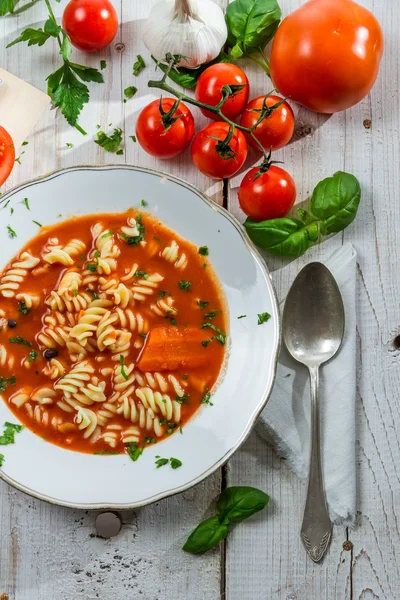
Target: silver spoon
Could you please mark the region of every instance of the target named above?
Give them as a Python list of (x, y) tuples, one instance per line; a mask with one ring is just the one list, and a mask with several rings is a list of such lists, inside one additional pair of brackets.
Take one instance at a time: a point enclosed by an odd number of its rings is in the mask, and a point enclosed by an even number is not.
[(283, 314), (283, 336), (287, 349), (294, 359), (308, 367), (311, 381), (311, 444), (308, 488), (301, 532), (302, 541), (311, 559), (315, 562), (319, 562), (325, 554), (331, 539), (332, 531), (324, 489), (321, 464), (319, 402), (318, 396), (319, 380), (319, 367), (334, 357), (341, 345), (344, 333), (345, 319), (343, 301), (335, 279), (327, 268), (322, 263), (314, 262), (304, 267), (295, 280), (287, 296)]

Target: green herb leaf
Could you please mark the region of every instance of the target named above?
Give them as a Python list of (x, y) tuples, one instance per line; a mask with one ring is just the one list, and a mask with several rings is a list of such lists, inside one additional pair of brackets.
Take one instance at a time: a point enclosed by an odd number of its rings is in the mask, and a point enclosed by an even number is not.
[(146, 280), (150, 277), (149, 276), (145, 271), (139, 270), (134, 273), (135, 278), (136, 277), (141, 277)]
[(269, 501), (269, 496), (257, 488), (245, 486), (234, 486), (227, 488), (222, 492), (217, 504), (218, 515), (221, 521), (228, 522), (239, 522), (251, 516), (265, 507)]
[(25, 301), (19, 301), (18, 304), (18, 312), (22, 314), (23, 315), (28, 315), (30, 311), (30, 310), (26, 305)]
[(192, 285), (190, 281), (188, 281), (181, 280), (178, 285), (179, 289), (186, 291), (191, 291), (191, 285)]
[(126, 380), (130, 379), (125, 370), (125, 366), (124, 357), (121, 353), (120, 357), (121, 373), (121, 374), (125, 380)]
[(31, 350), (28, 356), (27, 360), (30, 364), (31, 363), (37, 358), (38, 354), (39, 353), (34, 350)]
[(340, 232), (353, 222), (357, 213), (361, 198), (361, 189), (358, 180), (351, 174), (339, 171), (334, 174), (334, 175), (323, 180), (315, 187), (311, 200), (310, 209), (313, 215), (321, 221), (320, 228), (321, 235), (328, 235), (332, 233)]
[(0, 376), (0, 392), (4, 392), (6, 389), (7, 385), (15, 385), (16, 381), (16, 377), (14, 376), (7, 378)]
[(176, 396), (174, 400), (180, 404), (182, 404), (190, 397), (190, 393), (187, 393), (180, 397), (181, 396)]
[(121, 453), (117, 451), (112, 451), (105, 449), (101, 450), (98, 450), (93, 453), (95, 455), (118, 455)]
[(66, 145), (68, 148), (72, 148), (75, 146), (71, 143), (66, 143)]
[(141, 55), (137, 55), (137, 59), (135, 63), (133, 65), (133, 74), (134, 76), (138, 76), (142, 70), (146, 67), (146, 65)]
[(136, 220), (137, 228), (139, 232), (139, 236), (129, 236), (122, 232), (119, 233), (119, 237), (124, 240), (127, 244), (131, 246), (135, 246), (139, 244), (143, 239), (144, 241), (145, 234), (145, 230), (144, 226), (142, 222), (142, 216), (138, 214), (135, 218)]
[(72, 53), (72, 46), (69, 38), (68, 35), (65, 30), (62, 30), (62, 42), (59, 53), (63, 58), (66, 62), (69, 59)]
[(137, 141), (136, 136), (134, 135), (130, 135), (132, 136), (129, 136), (135, 144)]
[(226, 335), (223, 331), (212, 324), (210, 323), (203, 323), (201, 329), (205, 329), (209, 328), (215, 331), (218, 335), (213, 337), (218, 340), (221, 344), (225, 344), (226, 340)]
[(143, 198), (141, 201), (141, 206), (144, 207), (148, 206), (148, 204)]
[[(214, 64), (223, 62), (227, 63), (231, 62), (227, 54), (221, 51), (221, 53), (214, 60), (204, 64), (195, 69), (191, 69), (183, 67), (176, 67), (169, 72), (169, 78), (176, 83), (187, 89), (194, 89), (201, 74), (210, 66)], [(167, 65), (158, 61), (152, 56), (158, 67), (165, 73), (167, 69)]]
[(13, 338), (9, 338), (9, 342), (12, 344), (16, 344), (25, 345), (31, 347), (32, 345), (32, 343), (24, 339), (20, 336), (19, 335)]
[(32, 220), (33, 223), (37, 225), (37, 226), (41, 228), (42, 226), (42, 224), (35, 220)]
[(7, 230), (10, 237), (13, 238), (17, 237), (17, 235), (15, 231), (10, 227), (12, 226), (7, 225)]
[(95, 143), (102, 147), (105, 150), (112, 153), (116, 153), (119, 149), (119, 147), (122, 142), (122, 129), (118, 128), (115, 128), (113, 133), (110, 137), (106, 133), (102, 131), (97, 131), (97, 140), (95, 140)]
[(25, 428), (21, 425), (13, 424), (14, 423), (5, 422), (4, 425), (5, 429), (3, 433), (0, 437), (0, 445), (7, 445), (15, 443), (15, 434), (21, 432)]
[(0, 467), (2, 467), (4, 463), (5, 458), (3, 454), (0, 454)]
[(0, 16), (3, 16), (8, 13), (13, 13), (18, 0), (0, 0)]
[(28, 198), (24, 198), (24, 203), (27, 209), (27, 210), (31, 210), (30, 209)]
[(202, 522), (191, 534), (183, 547), (184, 551), (192, 553), (199, 553), (204, 552), (218, 545), (228, 534), (228, 526), (225, 524), (221, 524), (218, 516), (214, 516)]
[(105, 60), (100, 60), (100, 69), (103, 70), (107, 67), (107, 64)]
[(221, 310), (212, 309), (207, 313), (205, 313), (204, 318), (206, 318), (210, 320), (213, 320), (216, 316), (222, 312)]
[(199, 254), (203, 256), (208, 256), (209, 254), (209, 250), (207, 246), (203, 246), (199, 248), (198, 253)]
[(200, 403), (203, 404), (207, 404), (211, 406), (213, 406), (213, 403), (209, 400), (211, 400), (211, 393), (207, 391), (202, 398)]
[(158, 458), (157, 460), (156, 458), (155, 464), (157, 465), (157, 469), (168, 464), (169, 460), (166, 458)]
[(101, 238), (105, 238), (110, 237), (113, 235), (113, 231), (111, 230), (108, 231), (101, 235)]
[(176, 469), (180, 467), (183, 464), (179, 459), (171, 457), (170, 460), (170, 464), (172, 468), (172, 469)]
[(125, 445), (129, 456), (133, 462), (138, 460), (142, 454), (144, 449), (142, 448), (138, 448), (138, 446), (136, 442), (132, 442), (130, 443)]
[(201, 300), (197, 301), (197, 303), (200, 309), (201, 310), (205, 309), (209, 304), (209, 302), (208, 301), (204, 301)]
[(239, 319), (245, 318), (248, 316), (246, 315), (241, 315), (236, 318)]
[(258, 325), (265, 323), (271, 318), (271, 315), (267, 312), (263, 312), (265, 313), (258, 314)]
[(36, 45), (41, 46), (52, 36), (42, 29), (27, 28), (14, 40), (5, 47), (9, 48), (19, 43), (23, 42), (27, 42), (28, 46)]
[(230, 48), (232, 48), (231, 55), (234, 59), (257, 52), (263, 51), (265, 47), (272, 39), (278, 27), (281, 17), (281, 11), (279, 6), (277, 0), (235, 0), (228, 5), (226, 12), (226, 21), (228, 29), (228, 38), (227, 42)]
[(130, 86), (124, 89), (124, 94), (127, 99), (132, 99), (130, 98), (134, 97), (138, 90), (137, 87), (133, 86)]

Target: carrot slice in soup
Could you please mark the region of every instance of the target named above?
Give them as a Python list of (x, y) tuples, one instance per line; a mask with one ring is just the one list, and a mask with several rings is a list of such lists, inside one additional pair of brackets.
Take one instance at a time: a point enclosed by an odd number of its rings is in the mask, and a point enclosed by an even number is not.
[(196, 328), (167, 328), (159, 327), (151, 330), (147, 336), (145, 344), (139, 356), (137, 367), (143, 372), (166, 371), (175, 370), (182, 367), (189, 368), (195, 368), (202, 367), (209, 363), (209, 354), (206, 347), (201, 344), (209, 337), (207, 330), (206, 332)]

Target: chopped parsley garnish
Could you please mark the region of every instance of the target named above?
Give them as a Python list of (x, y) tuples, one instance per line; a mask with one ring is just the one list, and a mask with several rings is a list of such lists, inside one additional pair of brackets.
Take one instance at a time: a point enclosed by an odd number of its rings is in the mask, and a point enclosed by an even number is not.
[(127, 242), (128, 245), (135, 246), (137, 245), (144, 239), (145, 235), (145, 230), (144, 226), (142, 222), (142, 217), (140, 214), (135, 217), (136, 221), (137, 228), (139, 232), (139, 236), (129, 236), (124, 233), (123, 232), (119, 233), (120, 238)]
[(182, 462), (179, 459), (171, 457), (170, 460), (170, 464), (172, 468), (172, 469), (176, 469), (182, 466)]
[(15, 231), (14, 231), (10, 225), (7, 225), (7, 230), (10, 237), (13, 238), (17, 237), (17, 235)]
[(110, 237), (113, 235), (113, 231), (111, 230), (108, 231), (101, 235), (101, 238), (105, 238)]
[(74, 297), (77, 297), (78, 295), (78, 289), (75, 289), (73, 292)]
[(34, 361), (37, 357), (38, 356), (38, 352), (34, 350), (31, 350), (28, 356), (27, 361), (30, 363)]
[(159, 468), (168, 464), (169, 460), (170, 459), (164, 458), (160, 458), (156, 459), (155, 463), (157, 466), (157, 468)]
[(206, 318), (210, 320), (213, 320), (215, 317), (216, 316), (222, 312), (222, 311), (214, 309), (213, 309), (204, 315), (204, 318)]
[(20, 336), (19, 335), (13, 338), (9, 338), (9, 342), (12, 344), (19, 344), (29, 346), (29, 347), (32, 346), (32, 343), (24, 339)]
[(129, 86), (124, 90), (124, 94), (127, 99), (132, 99), (130, 98), (134, 97), (138, 90), (137, 87), (133, 86)]
[(203, 263), (202, 267), (204, 268), (202, 269), (206, 269), (207, 267), (207, 263)]
[(28, 198), (24, 198), (24, 203), (28, 211), (29, 210), (30, 210), (29, 202)]
[(209, 302), (208, 301), (204, 301), (201, 300), (197, 301), (197, 303), (200, 309), (201, 310), (205, 309), (209, 304)]
[(137, 139), (135, 135), (131, 135), (133, 136), (129, 136), (135, 144), (137, 141)]
[(14, 212), (14, 208), (12, 206), (10, 209), (10, 215), (13, 215)]
[(75, 146), (71, 143), (66, 143), (66, 145), (68, 148), (72, 148)]
[(137, 59), (133, 65), (133, 74), (134, 76), (138, 76), (142, 70), (146, 67), (146, 65), (141, 55), (137, 55)]
[(143, 198), (141, 201), (141, 206), (144, 207), (148, 206), (148, 204)]
[(188, 379), (188, 375), (186, 374), (185, 373), (182, 377), (183, 380), (187, 380)]
[(0, 445), (7, 445), (15, 443), (15, 433), (18, 433), (22, 431), (24, 427), (22, 425), (12, 424), (14, 423), (5, 422), (4, 425), (5, 429), (0, 437)]
[(203, 256), (208, 256), (209, 254), (209, 250), (207, 246), (203, 246), (199, 248), (198, 253), (199, 254)]
[(121, 373), (121, 374), (125, 380), (126, 380), (130, 379), (125, 370), (125, 366), (124, 357), (121, 353), (120, 357)]
[(107, 62), (104, 60), (100, 60), (100, 69), (103, 70), (107, 67)]
[(22, 314), (23, 315), (28, 315), (30, 311), (30, 310), (26, 305), (25, 300), (24, 302), (23, 300), (18, 302), (18, 312)]
[(246, 315), (240, 315), (242, 316), (238, 316), (237, 319), (240, 319), (245, 318), (248, 316)]
[(187, 291), (191, 291), (191, 285), (192, 285), (190, 281), (186, 281), (183, 280), (179, 281), (178, 287), (182, 290)]
[(33, 220), (31, 221), (35, 224), (40, 228), (42, 227), (42, 224), (35, 220)]
[(179, 428), (180, 434), (183, 434), (182, 420), (181, 422), (180, 420)]
[(271, 315), (267, 312), (263, 312), (265, 313), (258, 314), (258, 325), (262, 324), (268, 321), (271, 317)]
[(130, 443), (125, 445), (127, 450), (128, 454), (132, 461), (136, 461), (139, 459), (143, 452), (144, 448), (139, 448), (137, 444), (137, 442), (132, 442)]
[[(178, 324), (176, 319), (175, 318), (171, 318), (169, 319), (171, 324), (172, 325), (177, 326)], [(166, 318), (168, 318), (167, 316)]]
[(116, 152), (116, 155), (123, 155), (124, 153), (122, 148), (120, 149)]
[(213, 337), (210, 338), (201, 342), (202, 346), (207, 347), (209, 343), (213, 341)]
[(116, 153), (119, 149), (120, 144), (121, 146), (122, 140), (122, 129), (118, 128), (115, 128), (113, 134), (109, 136), (101, 130), (97, 132), (97, 138), (95, 141), (95, 143), (103, 148), (106, 152)]
[(143, 338), (146, 339), (147, 335), (146, 333), (139, 333), (138, 336)]
[(92, 301), (99, 299), (99, 297), (95, 291), (89, 288), (88, 287), (86, 291), (92, 295)]
[(166, 291), (162, 290), (161, 289), (158, 293), (158, 295), (160, 298), (164, 298), (164, 297), (169, 294)]
[(28, 141), (24, 141), (21, 145), (21, 146), (25, 146), (29, 144), (29, 142)]
[(150, 277), (149, 276), (145, 271), (139, 270), (134, 273), (135, 278), (136, 277), (141, 277), (146, 280)]
[(117, 451), (112, 451), (105, 449), (101, 450), (98, 450), (93, 453), (95, 455), (118, 455), (121, 453)]
[(95, 263), (88, 263), (87, 265), (87, 269), (91, 272), (93, 273), (97, 271), (97, 269), (99, 262), (99, 257), (100, 255), (99, 251), (95, 251), (94, 255)]
[(15, 385), (16, 381), (16, 377), (14, 376), (7, 378), (0, 376), (0, 392), (4, 392), (6, 389), (7, 385)]
[(208, 390), (204, 395), (202, 399), (201, 400), (201, 404), (207, 404), (211, 406), (213, 406), (213, 403), (209, 400), (211, 400), (211, 394)]
[(285, 376), (285, 378), (291, 377), (291, 373), (287, 373)]
[(223, 345), (226, 341), (226, 334), (220, 329), (214, 326), (213, 324), (209, 323), (203, 323), (201, 329), (204, 329), (209, 328), (215, 331), (218, 334), (215, 336), (213, 336), (213, 338)]
[(0, 454), (0, 467), (3, 466), (3, 465), (5, 458), (3, 454)]
[(190, 396), (189, 392), (188, 394), (184, 394), (182, 397), (178, 396), (175, 397), (175, 401), (179, 403), (179, 404), (183, 404)]
[(144, 436), (144, 443), (148, 445), (154, 443), (154, 444), (157, 443), (157, 439), (152, 437)]
[(174, 469), (179, 468), (182, 464), (182, 463), (179, 459), (172, 457), (170, 459), (166, 458), (163, 458), (159, 456), (154, 457), (156, 458), (155, 465), (156, 463), (157, 468), (159, 468), (166, 465), (170, 462), (170, 466)]

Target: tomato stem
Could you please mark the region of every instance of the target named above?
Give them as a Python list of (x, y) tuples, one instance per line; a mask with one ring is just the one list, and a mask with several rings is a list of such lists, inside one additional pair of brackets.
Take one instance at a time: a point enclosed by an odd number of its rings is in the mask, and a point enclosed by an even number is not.
[(260, 61), (262, 60), (256, 58), (254, 55), (250, 54), (246, 54), (246, 57), (256, 63), (264, 70), (268, 77), (270, 77), (270, 71), (269, 62), (267, 58), (263, 59), (267, 62)]

